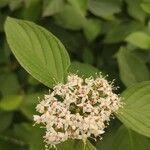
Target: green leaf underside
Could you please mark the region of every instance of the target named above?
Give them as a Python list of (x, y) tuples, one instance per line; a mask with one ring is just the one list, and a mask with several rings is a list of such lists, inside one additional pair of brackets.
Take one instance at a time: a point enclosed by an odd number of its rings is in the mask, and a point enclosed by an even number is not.
[(118, 114), (116, 114), (118, 118), (122, 121), (124, 125), (139, 133), (144, 135), (150, 137), (150, 102), (149, 104), (150, 98), (150, 81), (146, 81), (148, 82), (143, 82), (135, 85), (129, 88), (124, 92), (123, 92), (122, 96), (124, 104), (123, 108), (120, 109)]
[(70, 63), (69, 57), (64, 47), (60, 41), (53, 35), (49, 32), (43, 28), (31, 22), (19, 20), (8, 17), (6, 21), (5, 28), (8, 43), (12, 51), (21, 65), (35, 78), (47, 86), (51, 87), (57, 82), (63, 82), (64, 77), (67, 71), (67, 69)]
[(137, 133), (131, 130), (126, 128), (122, 125), (117, 132), (115, 136), (113, 144), (114, 146), (113, 148), (116, 150), (149, 150), (150, 145), (150, 141), (149, 138), (148, 138)]

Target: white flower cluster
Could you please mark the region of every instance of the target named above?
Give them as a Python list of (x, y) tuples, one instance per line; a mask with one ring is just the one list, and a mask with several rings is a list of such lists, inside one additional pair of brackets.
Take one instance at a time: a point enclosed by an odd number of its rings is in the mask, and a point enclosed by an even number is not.
[(83, 79), (76, 75), (69, 75), (66, 84), (60, 83), (54, 87), (52, 92), (48, 95), (45, 95), (45, 98), (37, 105), (36, 109), (41, 115), (34, 115), (34, 121), (38, 124), (42, 124), (46, 129), (46, 134), (44, 137), (46, 143), (51, 145), (55, 145), (68, 139), (81, 139), (85, 141), (88, 137), (96, 138), (105, 132), (104, 130), (108, 123), (112, 114), (118, 110), (122, 105), (120, 101), (120, 97), (112, 92), (113, 88), (112, 84), (109, 84), (107, 80), (101, 76), (100, 76), (95, 79), (91, 77), (89, 78)]

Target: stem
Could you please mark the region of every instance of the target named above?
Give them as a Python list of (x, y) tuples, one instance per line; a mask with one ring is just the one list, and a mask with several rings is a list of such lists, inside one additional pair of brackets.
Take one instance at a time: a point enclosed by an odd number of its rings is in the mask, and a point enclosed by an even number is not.
[(83, 150), (86, 150), (86, 141), (83, 140)]

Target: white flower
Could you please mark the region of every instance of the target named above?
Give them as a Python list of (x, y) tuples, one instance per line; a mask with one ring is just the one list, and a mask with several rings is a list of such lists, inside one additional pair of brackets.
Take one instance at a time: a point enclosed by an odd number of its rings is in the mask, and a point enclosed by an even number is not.
[(104, 130), (107, 126), (111, 116), (114, 113), (122, 106), (122, 101), (121, 103), (120, 98), (117, 94), (113, 93), (113, 85), (109, 83), (106, 79), (101, 76), (95, 79), (91, 77), (89, 78), (83, 79), (76, 75), (69, 75), (67, 79), (67, 83), (65, 84), (60, 83), (55, 86), (52, 91), (49, 95), (45, 95), (44, 99), (37, 105), (36, 109), (40, 114), (34, 116), (34, 121), (38, 124), (42, 124), (46, 129), (46, 134), (44, 137), (46, 143), (51, 145), (55, 145), (68, 139), (81, 139), (85, 141), (88, 137), (96, 138), (105, 132)]

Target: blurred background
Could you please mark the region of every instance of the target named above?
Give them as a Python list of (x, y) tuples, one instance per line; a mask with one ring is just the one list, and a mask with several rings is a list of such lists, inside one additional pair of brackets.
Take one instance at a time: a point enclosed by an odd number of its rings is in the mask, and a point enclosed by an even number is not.
[[(130, 86), (138, 82), (149, 80), (150, 66), (150, 0), (0, 0), (0, 150), (43, 150), (42, 130), (37, 127), (33, 127), (32, 116), (36, 114), (35, 109), (36, 104), (39, 102), (38, 98), (47, 93), (49, 89), (40, 83), (27, 73), (19, 64), (9, 49), (4, 32), (4, 23), (7, 16), (11, 16), (15, 18), (24, 19), (37, 23), (47, 29), (59, 38), (66, 48), (71, 58), (72, 63), (69, 69), (70, 72), (77, 73), (86, 77), (93, 75), (97, 72), (101, 71), (104, 75), (109, 74), (109, 80), (116, 79), (115, 84), (121, 88), (116, 92), (120, 93)], [(99, 143), (95, 146), (98, 148), (103, 147), (103, 150), (112, 150), (111, 144), (112, 140), (108, 133), (106, 136), (106, 142)], [(111, 130), (114, 133), (118, 125), (112, 123)], [(69, 147), (68, 150), (72, 150)]]

